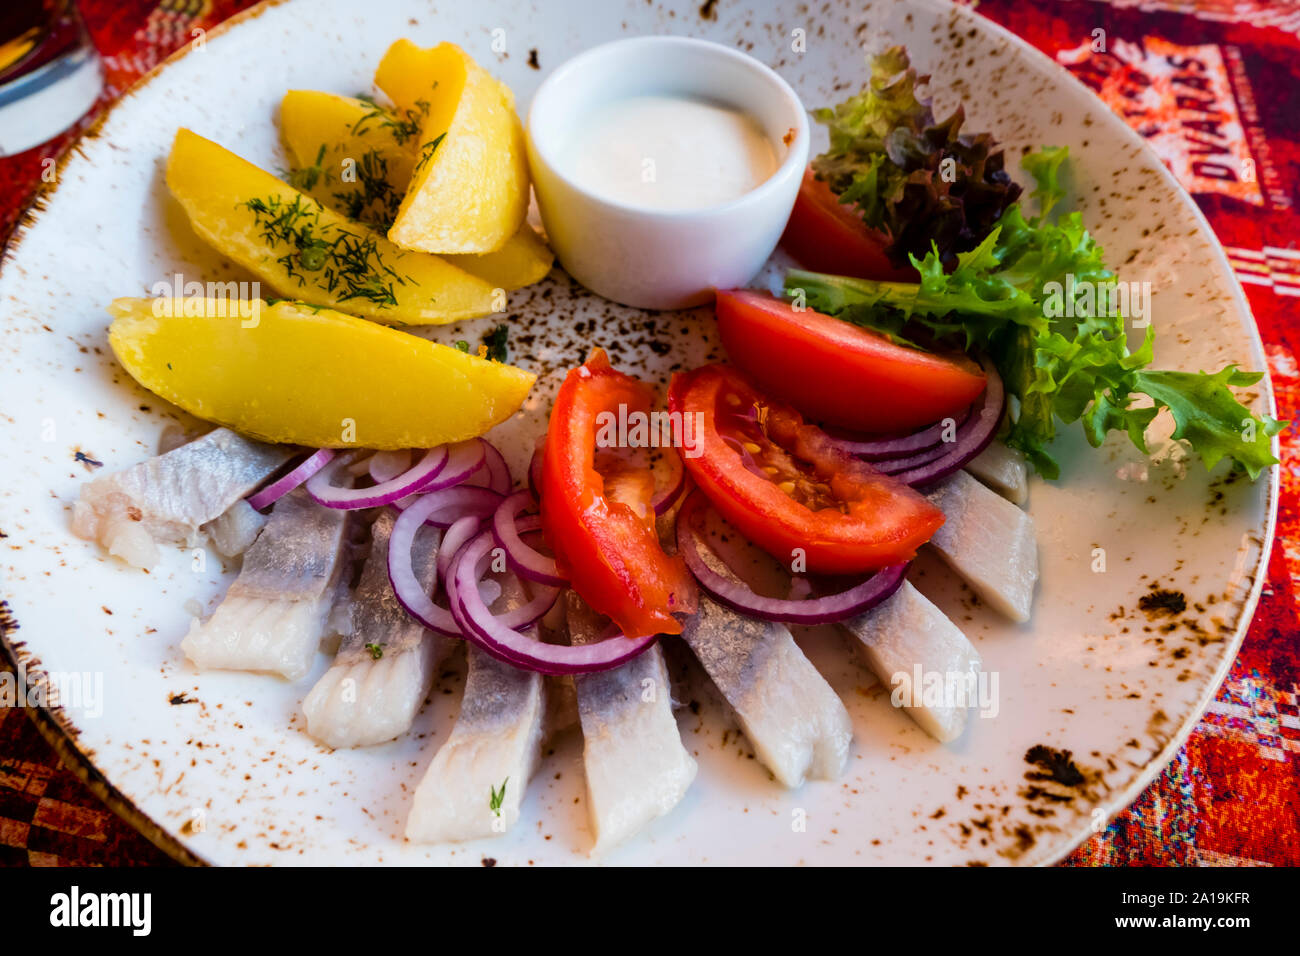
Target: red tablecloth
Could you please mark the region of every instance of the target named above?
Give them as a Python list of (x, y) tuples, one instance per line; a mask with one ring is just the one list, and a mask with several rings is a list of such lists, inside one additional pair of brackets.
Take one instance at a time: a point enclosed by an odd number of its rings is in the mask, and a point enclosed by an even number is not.
[[(1300, 417), (1300, 321), (1300, 243), (1300, 2), (1296, 0), (1127, 0), (1063, 2), (988, 0), (977, 9), (1065, 64), (1150, 141), (1209, 216), (1245, 288), (1264, 339), (1281, 419)], [(1168, 768), (1127, 811), (1072, 855), (1073, 864), (1300, 864), (1300, 616), (1291, 584), (1300, 572), (1300, 471), (1297, 467), (1297, 428), (1282, 433), (1283, 476), (1278, 531), (1262, 601), (1243, 648), (1214, 703)], [(167, 859), (72, 777), (18, 709), (0, 709), (0, 864), (163, 864)], [(190, 38), (192, 29), (211, 26), (251, 3), (241, 0), (82, 0), (81, 8), (105, 60), (109, 100)], [(8, 236), (39, 179), (45, 158), (59, 155), (71, 134), (23, 155), (0, 160), (0, 236)]]

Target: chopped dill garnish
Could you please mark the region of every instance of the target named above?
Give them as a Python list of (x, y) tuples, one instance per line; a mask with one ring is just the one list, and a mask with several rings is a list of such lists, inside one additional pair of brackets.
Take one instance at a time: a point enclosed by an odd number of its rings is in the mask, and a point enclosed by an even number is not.
[(324, 289), (339, 303), (361, 298), (381, 307), (397, 306), (395, 287), (409, 282), (383, 260), (374, 235), (364, 231), (354, 232), (329, 223), (321, 224), (319, 206), (299, 195), (290, 204), (275, 195), (265, 199), (255, 198), (241, 204), (253, 212), (263, 239), (271, 248), (288, 246), (288, 251), (277, 259), (290, 278), (296, 279), (300, 287), (307, 285), (306, 273), (320, 273), (312, 278), (313, 284)]
[(355, 168), (359, 188), (346, 189), (333, 194), (345, 215), (352, 219), (364, 222), (386, 232), (392, 225), (403, 197), (388, 180), (388, 162), (377, 150), (371, 149), (364, 153)]
[(419, 172), (431, 159), (446, 135), (445, 131), (434, 139), (424, 144), (421, 148), (421, 154), (419, 159), (413, 169), (413, 176)]
[(367, 124), (388, 129), (393, 138), (398, 145), (404, 145), (413, 138), (418, 136), (422, 122), (429, 114), (430, 102), (426, 100), (417, 100), (414, 109), (409, 109), (399, 116), (396, 112), (379, 105), (372, 95), (362, 93), (355, 96), (371, 108), (351, 126), (351, 133), (357, 136), (364, 135), (368, 128)]
[(373, 661), (383, 658), (383, 649), (378, 643), (368, 643), (364, 646), (366, 651), (368, 651)]
[(483, 344), (487, 351), (484, 357), (491, 361), (505, 363), (508, 358), (507, 340), (508, 332), (508, 325), (501, 324), (483, 338)]
[(324, 158), (326, 151), (326, 144), (321, 144), (314, 165), (292, 170), (289, 176), (289, 181), (294, 187), (304, 191), (311, 191), (323, 176), (326, 186), (330, 183), (331, 177), (324, 167)]
[(495, 815), (500, 816), (503, 801), (509, 777), (507, 776), (503, 782), (499, 791), (495, 786), (490, 786), (490, 791), (489, 808)]

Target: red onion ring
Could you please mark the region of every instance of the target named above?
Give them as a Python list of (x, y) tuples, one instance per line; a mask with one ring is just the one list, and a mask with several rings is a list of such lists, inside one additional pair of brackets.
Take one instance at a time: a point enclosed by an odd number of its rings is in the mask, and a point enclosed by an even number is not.
[(872, 467), (884, 474), (894, 475), (937, 460), (946, 456), (950, 451), (951, 443), (941, 443), (908, 457), (868, 462)]
[(449, 578), (454, 560), (463, 546), (478, 534), (483, 520), (479, 516), (468, 514), (454, 520), (444, 533), (436, 558), (436, 573), (438, 578), (445, 581)]
[(423, 525), (428, 512), (437, 506), (437, 502), (420, 499), (401, 513), (394, 522), (390, 537), (387, 567), (390, 584), (397, 599), (406, 612), (428, 629), (449, 636), (462, 636), (459, 628), (450, 612), (436, 605), (420, 583), (414, 572), (411, 555), (416, 535)]
[(906, 436), (898, 436), (873, 440), (852, 440), (835, 435), (831, 436), (839, 446), (849, 453), (868, 461), (881, 461), (903, 457), (932, 448), (941, 443), (946, 428), (959, 428), (969, 417), (974, 406), (970, 406), (953, 416), (953, 426), (948, 426), (946, 418)]
[[(463, 488), (472, 476), (483, 467), (486, 454), (476, 437), (450, 446), (450, 457), (447, 461), (447, 467), (432, 481), (421, 488), (421, 492), (440, 492), (449, 488)], [(409, 494), (388, 503), (399, 511), (405, 510), (416, 502), (417, 494)], [(498, 494), (481, 485), (468, 485), (485, 493)], [(480, 499), (472, 497), (469, 501), (480, 503), (485, 510), (484, 515), (491, 511)], [(440, 528), (447, 528), (447, 522), (428, 522)], [(499, 497), (493, 498), (493, 507)]]
[(336, 451), (329, 449), (319, 449), (301, 462), (285, 475), (248, 496), (246, 500), (250, 506), (259, 511), (269, 506), (291, 491), (300, 486), (327, 465), (334, 458)]
[(383, 483), (389, 481), (407, 471), (411, 467), (410, 450), (401, 451), (384, 451), (376, 452), (368, 461), (368, 470), (371, 477), (376, 483)]
[(513, 488), (513, 478), (502, 453), (491, 443), (481, 438), (477, 440), (483, 445), (484, 457), (480, 470), (484, 473), (487, 487), (503, 496), (510, 494)]
[(457, 519), (464, 515), (486, 517), (492, 515), (502, 501), (502, 496), (489, 488), (473, 485), (462, 484), (423, 493), (394, 503), (394, 507), (404, 510), (416, 501), (434, 497), (437, 502), (428, 513), (426, 523), (441, 528), (448, 528)]
[[(531, 504), (530, 494), (525, 491), (520, 491), (504, 499), (494, 513), (492, 520), (492, 532), (497, 543), (504, 549), (511, 567), (519, 576), (541, 584), (553, 586), (566, 586), (569, 582), (559, 573), (555, 560), (542, 554), (525, 544), (520, 537), (520, 530), (534, 530), (532, 524), (526, 529), (521, 529), (516, 516)], [(536, 521), (535, 527), (540, 527), (540, 521)]]
[(884, 567), (853, 588), (836, 594), (801, 600), (776, 599), (759, 595), (742, 581), (732, 579), (710, 567), (702, 554), (706, 546), (690, 523), (695, 512), (708, 502), (698, 490), (689, 496), (678, 515), (676, 532), (679, 553), (698, 582), (714, 599), (740, 613), (762, 620), (811, 625), (842, 621), (862, 613), (891, 596), (902, 584), (909, 563), (901, 563)]
[(480, 468), (485, 457), (484, 444), (477, 439), (470, 439), (445, 446), (448, 452), (448, 460), (445, 468), (431, 481), (418, 490), (428, 492), (445, 489), (461, 484)]
[[(398, 516), (391, 531), (387, 567), (390, 584), (398, 601), (407, 613), (428, 629), (453, 637), (465, 636), (453, 613), (435, 604), (430, 596), (420, 584), (414, 572), (411, 557), (415, 537), (430, 512), (438, 506), (437, 502), (422, 498)], [(534, 601), (496, 619), (503, 626), (510, 628), (529, 626), (548, 611), (558, 597), (559, 589), (545, 589)], [(458, 598), (454, 590), (456, 556), (452, 556), (452, 566), (445, 580), (449, 601), (454, 607)], [(476, 578), (474, 592), (476, 601), (486, 608)]]
[(495, 657), (515, 666), (553, 675), (593, 672), (613, 668), (644, 651), (657, 639), (656, 635), (633, 639), (620, 635), (591, 644), (575, 646), (545, 644), (532, 636), (506, 626), (504, 618), (493, 617), (477, 592), (477, 582), (482, 573), (481, 567), (495, 543), (491, 533), (485, 531), (464, 548), (456, 564), (453, 587), (455, 595), (453, 604), (466, 636)]
[(912, 486), (925, 486), (947, 477), (964, 466), (981, 453), (993, 440), (1005, 412), (1005, 391), (1001, 378), (990, 361), (982, 359), (988, 381), (981, 401), (967, 420), (958, 429), (955, 439), (943, 457), (894, 473), (892, 477)]
[(325, 507), (343, 510), (353, 510), (383, 506), (423, 489), (442, 476), (450, 462), (451, 454), (447, 445), (428, 450), (416, 464), (400, 476), (373, 486), (359, 489), (333, 487), (330, 482), (337, 468), (351, 459), (347, 456), (337, 459), (328, 467), (314, 474), (306, 483), (307, 494), (317, 503)]

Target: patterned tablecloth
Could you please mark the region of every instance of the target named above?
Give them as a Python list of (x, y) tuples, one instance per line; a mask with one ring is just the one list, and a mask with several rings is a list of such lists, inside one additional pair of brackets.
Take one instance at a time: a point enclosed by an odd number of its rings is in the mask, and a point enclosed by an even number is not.
[[(1094, 90), (1148, 140), (1198, 202), (1213, 225), (1248, 296), (1262, 335), (1282, 420), (1300, 418), (1300, 210), (1300, 0), (1037, 0), (985, 0), (977, 9), (1053, 57)], [(1294, 427), (1281, 436), (1283, 468), (1277, 535), (1261, 603), (1244, 645), (1217, 697), (1170, 765), (1130, 808), (1072, 855), (1070, 864), (1133, 865), (1300, 864), (1300, 610), (1291, 584), (1300, 574), (1300, 441)], [(162, 864), (169, 860), (101, 803), (64, 768), (20, 709), (0, 708), (0, 864)], [(82, 0), (80, 6), (104, 59), (107, 84), (102, 106), (200, 30), (252, 4), (242, 0)], [(0, 161), (0, 236), (8, 236), (48, 164), (74, 137), (74, 131), (43, 147)]]

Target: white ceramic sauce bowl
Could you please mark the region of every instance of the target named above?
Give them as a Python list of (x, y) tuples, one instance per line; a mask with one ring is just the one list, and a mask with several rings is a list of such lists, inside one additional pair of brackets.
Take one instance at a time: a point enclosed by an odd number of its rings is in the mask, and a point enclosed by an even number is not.
[[(539, 209), (554, 251), (568, 273), (593, 292), (621, 304), (648, 309), (685, 309), (708, 301), (714, 290), (743, 286), (756, 274), (774, 250), (790, 214), (809, 155), (808, 115), (792, 88), (773, 71), (748, 55), (722, 45), (686, 37), (632, 37), (592, 48), (561, 65), (538, 87), (528, 114), (528, 152)], [(738, 198), (712, 206), (684, 209), (658, 209), (631, 205), (598, 196), (575, 180), (565, 164), (565, 148), (577, 127), (597, 109), (619, 99), (652, 95), (684, 96), (705, 100), (748, 114), (771, 142), (779, 165), (769, 178)]]

